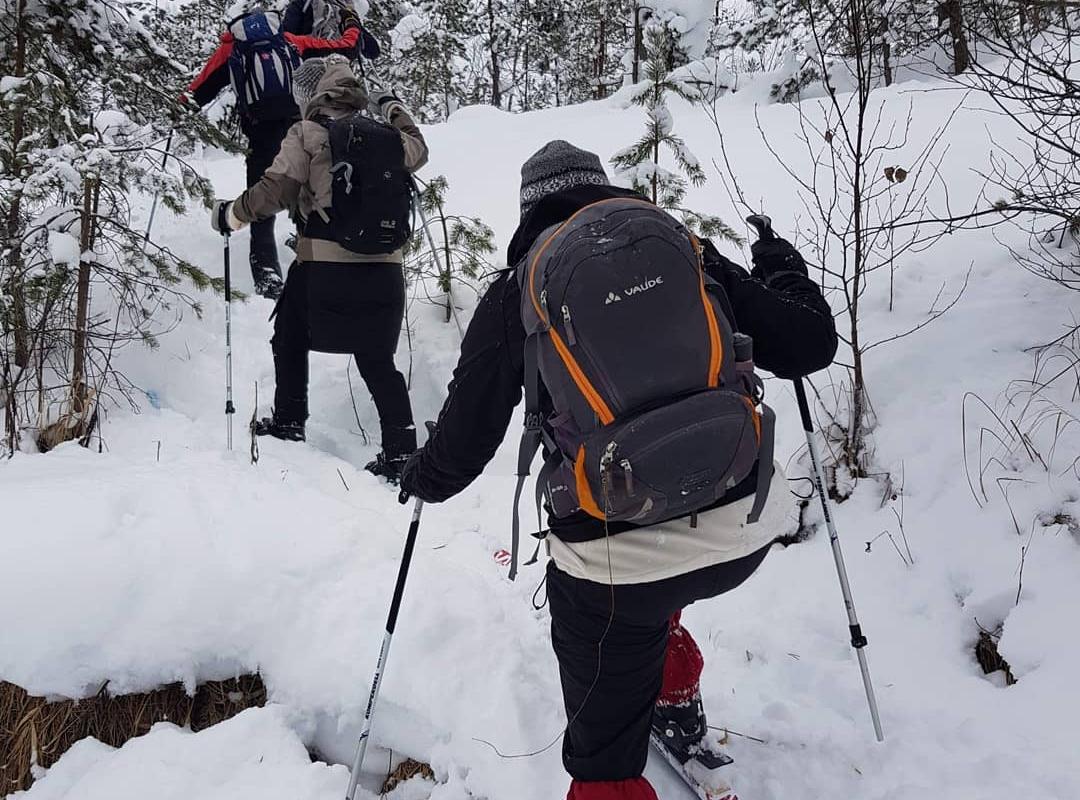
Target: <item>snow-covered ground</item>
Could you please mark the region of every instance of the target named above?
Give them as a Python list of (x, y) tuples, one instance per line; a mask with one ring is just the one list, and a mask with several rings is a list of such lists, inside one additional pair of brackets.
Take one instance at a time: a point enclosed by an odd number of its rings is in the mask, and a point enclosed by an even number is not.
[[(312, 355), (312, 414), (307, 445), (261, 440), (258, 465), (249, 463), (245, 428), (258, 382), (262, 414), (272, 393), (269, 303), (258, 298), (234, 307), (237, 450), (224, 450), (224, 309), (208, 296), (204, 319), (187, 318), (153, 353), (132, 348), (119, 355), (124, 372), (149, 394), (139, 413), (113, 408), (105, 419), (103, 455), (68, 445), (46, 456), (20, 455), (1, 465), (0, 606), (10, 610), (0, 631), (0, 677), (37, 694), (84, 697), (108, 681), (113, 692), (140, 691), (174, 680), (195, 683), (259, 669), (273, 703), (195, 735), (166, 724), (115, 752), (94, 741), (82, 741), (25, 794), (26, 800), (147, 798), (341, 798), (347, 769), (308, 761), (305, 745), (338, 764), (350, 761), (409, 517), (392, 492), (361, 471), (374, 452), (356, 429), (345, 356)], [(873, 739), (829, 548), (824, 536), (772, 553), (753, 580), (731, 595), (691, 607), (685, 619), (707, 655), (703, 687), (711, 721), (764, 741), (732, 736), (736, 786), (743, 800), (1025, 797), (1052, 800), (1080, 798), (1075, 736), (1080, 700), (1074, 681), (1080, 646), (1072, 617), (1080, 601), (1080, 542), (1062, 526), (1031, 526), (1036, 511), (1058, 511), (1076, 502), (1075, 483), (1030, 469), (1009, 495), (1022, 537), (996, 487), (985, 509), (975, 504), (964, 471), (961, 408), (967, 391), (994, 402), (1011, 380), (1031, 373), (1030, 346), (1058, 337), (1071, 319), (1058, 290), (1020, 270), (989, 234), (957, 234), (908, 261), (897, 276), (897, 308), (890, 314), (881, 280), (867, 294), (867, 326), (876, 338), (924, 321), (944, 282), (951, 297), (974, 265), (967, 294), (946, 317), (912, 337), (870, 352), (868, 378), (880, 423), (875, 438), (880, 465), (903, 477), (903, 527), (914, 563), (907, 564), (880, 532), (900, 533), (892, 503), (871, 480), (836, 511), (885, 725), (886, 743)], [(566, 794), (557, 741), (564, 722), (546, 615), (531, 604), (542, 570), (532, 567), (511, 585), (494, 554), (508, 543), (516, 429), (485, 475), (460, 497), (427, 510), (379, 709), (365, 787), (375, 788), (391, 751), (431, 762), (439, 782), (400, 789), (397, 797), (552, 799)], [(517, 223), (518, 168), (547, 139), (563, 138), (607, 157), (637, 137), (641, 114), (612, 101), (516, 116), (474, 107), (427, 131), (433, 158), (424, 175), (447, 175), (452, 210), (483, 217), (504, 249)], [(744, 189), (763, 202), (782, 232), (799, 210), (790, 181), (767, 153), (755, 129), (752, 92), (722, 100), (724, 132)], [(418, 420), (437, 413), (459, 337), (435, 307), (414, 302), (413, 394)], [(954, 122), (945, 173), (955, 200), (978, 190), (970, 169), (986, 161), (990, 130), (1005, 133), (1002, 120), (967, 109)], [(160, 217), (164, 242), (218, 274), (221, 245), (201, 211), (183, 219)], [(1008, 688), (982, 674), (972, 654), (979, 628), (1005, 622), (1001, 648), (1020, 682)], [(886, 94), (928, 128), (950, 111), (958, 96), (908, 84)], [(781, 418), (778, 447), (784, 461), (804, 445), (789, 386), (771, 379), (767, 388)], [(701, 113), (676, 104), (676, 128), (706, 165), (717, 154), (716, 135)], [(759, 116), (781, 153), (797, 158), (793, 108), (769, 106)], [(222, 197), (242, 189), (242, 162), (210, 152), (204, 162)], [(738, 220), (715, 176), (688, 198), (692, 207)], [(689, 797), (665, 767), (649, 765), (662, 800)], [(379, 426), (356, 370), (350, 373), (362, 424), (370, 432)], [(246, 289), (246, 233), (234, 237), (234, 274)], [(1021, 549), (1026, 544), (1022, 591), (1015, 605)]]

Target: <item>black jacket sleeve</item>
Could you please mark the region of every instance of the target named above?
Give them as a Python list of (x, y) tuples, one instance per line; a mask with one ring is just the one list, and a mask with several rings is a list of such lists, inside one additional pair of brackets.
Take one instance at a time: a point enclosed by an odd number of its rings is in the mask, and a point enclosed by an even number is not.
[(710, 242), (704, 242), (704, 264), (706, 273), (723, 287), (730, 302), (737, 330), (753, 337), (755, 363), (781, 378), (801, 377), (825, 368), (833, 361), (838, 345), (833, 315), (818, 286), (804, 271), (787, 270), (770, 276), (767, 283), (759, 268), (750, 273), (721, 255)]
[(305, 0), (290, 0), (284, 11), (282, 19), (282, 31), (300, 35), (311, 35), (313, 28), (313, 11), (310, 3)]
[(459, 493), (480, 475), (505, 437), (512, 415), (522, 396), (524, 366), (523, 359), (525, 335), (520, 316), (520, 293), (514, 272), (508, 269), (487, 289), (470, 323), (462, 345), (461, 355), (448, 388), (448, 396), (440, 413), (436, 430), (419, 454), (415, 472), (410, 479), (412, 493), (431, 502), (440, 502)]

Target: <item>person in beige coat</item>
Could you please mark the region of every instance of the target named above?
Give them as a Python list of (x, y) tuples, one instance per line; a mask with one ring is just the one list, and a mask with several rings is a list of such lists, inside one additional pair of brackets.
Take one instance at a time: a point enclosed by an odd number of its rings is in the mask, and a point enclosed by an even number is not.
[(416, 449), (416, 436), (406, 382), (394, 362), (406, 302), (401, 249), (375, 253), (357, 253), (337, 243), (329, 226), (332, 195), (331, 152), (327, 122), (365, 110), (381, 117), (399, 131), (406, 170), (413, 172), (427, 163), (428, 149), (421, 132), (401, 101), (392, 92), (381, 92), (370, 98), (344, 58), (331, 57), (306, 61), (294, 74), (294, 91), (303, 117), (289, 131), (275, 160), (260, 181), (232, 202), (219, 202), (212, 221), (216, 230), (235, 230), (287, 208), (298, 224), (297, 260), (289, 270), (284, 292), (276, 308), (272, 343), (276, 382), (273, 415), (256, 423), (255, 433), (295, 441), (305, 440), (309, 351), (353, 354), (379, 412), (383, 449), (367, 469), (395, 483), (409, 454)]

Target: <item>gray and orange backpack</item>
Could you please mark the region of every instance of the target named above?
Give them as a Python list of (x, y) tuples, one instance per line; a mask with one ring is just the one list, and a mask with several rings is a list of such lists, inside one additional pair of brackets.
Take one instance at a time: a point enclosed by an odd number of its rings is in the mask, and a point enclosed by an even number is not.
[[(558, 519), (582, 511), (598, 520), (643, 526), (686, 517), (696, 526), (696, 513), (715, 505), (761, 461), (755, 501), (747, 522), (756, 522), (764, 506), (772, 476), (774, 413), (763, 402), (763, 381), (754, 373), (750, 338), (736, 332), (715, 292), (722, 291), (704, 272), (701, 242), (678, 221), (645, 199), (613, 198), (592, 204), (540, 235), (517, 271), (525, 333), (525, 382), (526, 422), (519, 452), (511, 578), (516, 576), (520, 528), (518, 503), (536, 451), (545, 443), (548, 456), (537, 480), (537, 507), (545, 499)], [(541, 383), (550, 395), (553, 411), (543, 420)]]

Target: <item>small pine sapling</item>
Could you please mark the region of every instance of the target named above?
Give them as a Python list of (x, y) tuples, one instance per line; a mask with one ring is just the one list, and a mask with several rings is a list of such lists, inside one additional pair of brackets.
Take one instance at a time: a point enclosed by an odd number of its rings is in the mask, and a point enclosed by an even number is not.
[(472, 288), (485, 269), (492, 266), (487, 257), (495, 251), (494, 231), (479, 218), (447, 213), (444, 202), (450, 187), (447, 179), (440, 175), (420, 185), (419, 201), (429, 225), (426, 231), (419, 225), (406, 249), (406, 266), (409, 274), (421, 280), (432, 279), (445, 298), (445, 320), (449, 323), (454, 316), (453, 292), (455, 283), (461, 283)]
[[(667, 103), (669, 93), (690, 101), (697, 99), (691, 87), (676, 78), (670, 67), (674, 51), (674, 41), (668, 29), (661, 28), (648, 31), (646, 44), (648, 59), (645, 64), (646, 78), (633, 89), (632, 100), (647, 111), (645, 132), (636, 143), (617, 152), (611, 160), (618, 178), (662, 208), (677, 213), (689, 229), (704, 237), (718, 237), (741, 242), (739, 234), (718, 217), (686, 209), (683, 204), (689, 185), (700, 186), (706, 182), (706, 177), (698, 159), (674, 131), (674, 120)], [(673, 160), (675, 169), (668, 169), (660, 163), (665, 150)]]

